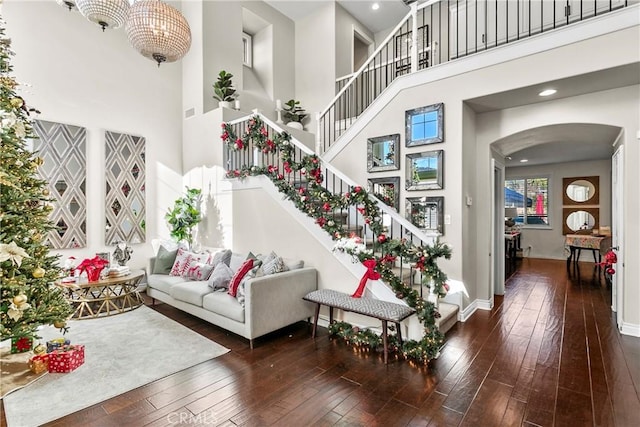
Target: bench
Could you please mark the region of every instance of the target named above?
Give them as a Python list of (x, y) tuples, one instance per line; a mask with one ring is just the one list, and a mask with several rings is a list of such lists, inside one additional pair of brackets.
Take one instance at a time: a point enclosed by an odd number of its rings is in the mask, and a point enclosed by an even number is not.
[(312, 338), (315, 339), (320, 308), (323, 305), (329, 307), (329, 324), (333, 323), (333, 309), (336, 308), (344, 311), (356, 313), (378, 319), (382, 321), (382, 332), (384, 352), (384, 363), (387, 364), (388, 360), (387, 322), (393, 322), (396, 326), (397, 336), (400, 346), (402, 341), (400, 322), (415, 313), (414, 309), (407, 306), (386, 301), (369, 298), (354, 298), (347, 294), (338, 291), (327, 289), (322, 289), (310, 292), (302, 299), (316, 304), (314, 323), (313, 327)]

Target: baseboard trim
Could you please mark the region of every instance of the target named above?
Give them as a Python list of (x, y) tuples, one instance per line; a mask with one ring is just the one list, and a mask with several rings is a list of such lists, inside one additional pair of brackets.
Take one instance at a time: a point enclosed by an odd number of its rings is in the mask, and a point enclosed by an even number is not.
[(492, 304), (490, 300), (486, 300), (476, 299), (468, 306), (460, 312), (459, 317), (460, 322), (464, 322), (470, 318), (474, 314), (476, 310), (480, 309), (481, 310), (487, 310), (487, 311), (492, 309)]
[(633, 324), (625, 322), (623, 322), (620, 328), (620, 333), (623, 335), (633, 336), (636, 337), (640, 337), (640, 325), (638, 324)]

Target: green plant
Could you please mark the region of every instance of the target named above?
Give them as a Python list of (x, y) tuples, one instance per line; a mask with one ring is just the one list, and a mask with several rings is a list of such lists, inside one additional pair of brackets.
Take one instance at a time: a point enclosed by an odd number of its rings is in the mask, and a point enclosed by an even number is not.
[(301, 123), (309, 114), (306, 114), (304, 109), (300, 107), (300, 102), (293, 99), (291, 99), (284, 104), (283, 109), (283, 113), (284, 119), (288, 122), (297, 122)]
[(186, 241), (190, 248), (193, 242), (193, 235), (194, 227), (202, 220), (200, 208), (202, 198), (200, 189), (190, 188), (186, 187), (186, 194), (182, 197), (176, 199), (173, 209), (171, 209), (166, 213), (165, 217), (171, 229), (171, 235), (177, 242)]
[(223, 70), (218, 74), (218, 80), (213, 84), (214, 92), (213, 98), (217, 100), (229, 102), (234, 100), (236, 97), (236, 91), (233, 87), (232, 79), (233, 75)]

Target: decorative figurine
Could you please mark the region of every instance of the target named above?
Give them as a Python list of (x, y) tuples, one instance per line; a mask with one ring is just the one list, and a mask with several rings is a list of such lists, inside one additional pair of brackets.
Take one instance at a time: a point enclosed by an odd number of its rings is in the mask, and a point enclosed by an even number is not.
[(134, 251), (124, 242), (118, 242), (113, 254), (113, 259), (121, 266), (125, 266), (127, 261), (131, 259), (131, 255)]

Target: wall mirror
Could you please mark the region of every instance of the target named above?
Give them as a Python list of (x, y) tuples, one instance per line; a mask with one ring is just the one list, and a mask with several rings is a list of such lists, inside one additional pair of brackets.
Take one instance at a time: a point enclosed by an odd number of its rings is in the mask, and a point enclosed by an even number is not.
[(105, 136), (105, 148), (106, 162), (105, 166), (106, 182), (105, 213), (105, 244), (114, 245), (120, 242), (126, 242), (132, 244), (145, 242), (146, 209), (145, 192), (145, 138), (114, 132), (106, 131)]
[(590, 176), (586, 177), (573, 177), (563, 178), (563, 205), (595, 205), (599, 204), (599, 176)]
[(443, 189), (443, 150), (432, 151), (410, 154), (406, 156), (406, 190), (422, 190)]
[(368, 190), (385, 204), (393, 208), (397, 211), (399, 210), (399, 197), (400, 177), (387, 177), (385, 178), (373, 178), (368, 180)]
[(425, 231), (437, 232), (444, 236), (444, 197), (418, 197), (406, 199), (406, 218), (417, 227)]
[(443, 114), (444, 106), (443, 102), (410, 110), (405, 112), (405, 133), (406, 131), (405, 143), (407, 147), (443, 142), (444, 138)]
[(400, 135), (398, 134), (384, 136), (367, 139), (367, 168), (368, 172), (376, 172), (392, 170), (397, 170), (400, 168), (399, 159), (399, 155)]
[(599, 208), (563, 208), (563, 234), (592, 234), (593, 229), (597, 229), (599, 226)]

